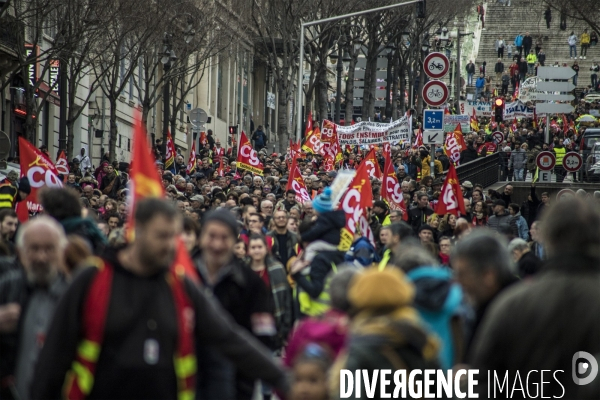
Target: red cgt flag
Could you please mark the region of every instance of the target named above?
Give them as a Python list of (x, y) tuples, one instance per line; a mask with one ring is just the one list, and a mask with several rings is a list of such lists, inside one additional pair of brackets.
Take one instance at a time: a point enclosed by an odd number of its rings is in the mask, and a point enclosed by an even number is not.
[(190, 175), (196, 171), (196, 157), (195, 140), (192, 145), (192, 150), (191, 148), (190, 156), (187, 167), (186, 168), (186, 172), (189, 176)]
[(373, 146), (367, 155), (364, 160), (369, 176), (376, 178), (380, 180), (382, 179), (382, 173), (379, 164), (377, 160), (375, 149)]
[(362, 236), (367, 237), (375, 245), (374, 236), (366, 216), (366, 211), (368, 207), (372, 207), (373, 203), (372, 189), (365, 161), (363, 161), (358, 167), (355, 175), (346, 192), (341, 199), (339, 207), (346, 213), (346, 225), (342, 232), (342, 238), (340, 244), (340, 248), (348, 249), (353, 241), (355, 232), (358, 230)]
[(23, 222), (28, 220), (30, 213), (36, 213), (42, 211), (42, 207), (37, 201), (37, 194), (38, 190), (44, 187), (62, 187), (63, 185), (58, 176), (59, 173), (56, 167), (47, 156), (25, 139), (19, 136), (20, 173), (22, 177), (26, 176), (29, 180), (31, 191), (24, 201), (17, 203), (16, 210), (19, 221)]
[(240, 144), (237, 157), (237, 169), (244, 169), (261, 176), (263, 175), (263, 166), (261, 162), (258, 158), (256, 150), (252, 148), (252, 145), (248, 139), (243, 130), (240, 137)]
[(458, 217), (459, 213), (463, 215), (466, 214), (463, 197), (460, 185), (454, 165), (450, 163), (447, 176), (441, 190), (438, 203), (436, 208), (435, 213), (439, 215), (445, 215), (446, 213), (450, 213)]
[(68, 162), (64, 150), (61, 150), (61, 151), (57, 159), (56, 165), (55, 165), (58, 172), (58, 173), (63, 175), (64, 177), (65, 182), (70, 171), (68, 166)]
[(302, 146), (302, 150), (307, 153), (318, 154), (323, 154), (323, 144), (321, 141), (321, 132), (318, 126), (315, 126), (305, 139), (305, 143)]
[(175, 173), (175, 165), (174, 163), (175, 159), (176, 151), (172, 137), (170, 131), (168, 131), (167, 134), (166, 152), (165, 161), (165, 170), (171, 170)]
[[(156, 168), (154, 158), (149, 149), (145, 132), (141, 124), (139, 116), (136, 116), (135, 119), (132, 160), (130, 174), (130, 203), (128, 219), (127, 234), (126, 236), (130, 242), (134, 239), (134, 218), (136, 203), (147, 197), (164, 198), (164, 189)], [(200, 280), (182, 240), (179, 238), (177, 242), (176, 254), (172, 267), (177, 271), (183, 273), (195, 282), (199, 284)]]
[(292, 189), (296, 192), (296, 201), (302, 204), (311, 199), (309, 194), (306, 188), (303, 178), (297, 165), (297, 160), (298, 159), (294, 158), (290, 169), (290, 173), (287, 185), (286, 187), (286, 191)]
[(401, 187), (399, 183), (389, 154), (384, 154), (385, 160), (382, 196), (392, 210), (398, 210), (402, 212), (402, 218), (404, 221), (408, 221), (408, 215), (405, 204)]

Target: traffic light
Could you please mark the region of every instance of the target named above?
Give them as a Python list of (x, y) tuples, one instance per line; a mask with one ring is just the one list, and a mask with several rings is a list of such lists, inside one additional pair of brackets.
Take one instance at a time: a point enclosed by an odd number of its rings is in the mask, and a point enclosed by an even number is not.
[(503, 98), (498, 98), (494, 101), (495, 115), (495, 122), (499, 123), (502, 122), (503, 118), (503, 114), (505, 102)]
[(237, 126), (229, 126), (229, 134), (232, 135), (238, 134), (237, 133)]
[(416, 3), (416, 18), (420, 19), (424, 19), (425, 18), (426, 8), (426, 1), (424, 0), (421, 1)]

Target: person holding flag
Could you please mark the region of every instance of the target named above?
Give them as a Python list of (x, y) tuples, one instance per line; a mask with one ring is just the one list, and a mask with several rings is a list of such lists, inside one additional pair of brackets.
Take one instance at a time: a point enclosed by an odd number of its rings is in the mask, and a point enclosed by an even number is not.
[(192, 144), (192, 148), (190, 152), (190, 155), (186, 170), (187, 175), (190, 176), (195, 173), (197, 168), (196, 155), (195, 140)]
[(167, 132), (167, 136), (166, 151), (164, 169), (169, 170), (174, 174), (176, 173), (176, 169), (175, 162), (176, 151), (171, 134), (170, 132)]

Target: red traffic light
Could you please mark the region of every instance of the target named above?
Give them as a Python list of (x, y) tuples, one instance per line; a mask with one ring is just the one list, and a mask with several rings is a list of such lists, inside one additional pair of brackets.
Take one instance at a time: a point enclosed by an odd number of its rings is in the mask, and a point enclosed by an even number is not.
[(236, 134), (237, 132), (237, 126), (229, 126), (229, 134), (232, 135)]

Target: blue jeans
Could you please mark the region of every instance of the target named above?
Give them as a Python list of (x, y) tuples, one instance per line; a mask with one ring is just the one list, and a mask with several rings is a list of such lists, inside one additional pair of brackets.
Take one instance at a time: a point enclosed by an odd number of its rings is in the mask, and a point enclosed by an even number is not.
[(514, 180), (517, 181), (523, 181), (525, 180), (524, 171), (525, 171), (524, 168), (516, 169), (515, 167), (514, 172)]
[(467, 85), (472, 86), (473, 82), (473, 79), (474, 73), (468, 73)]
[(570, 57), (577, 57), (576, 45), (570, 45), (569, 48)]
[(535, 71), (535, 64), (527, 64), (528, 68), (528, 73), (529, 75), (533, 75)]
[(477, 100), (481, 94), (483, 90), (483, 88), (476, 88), (476, 90), (475, 99)]

